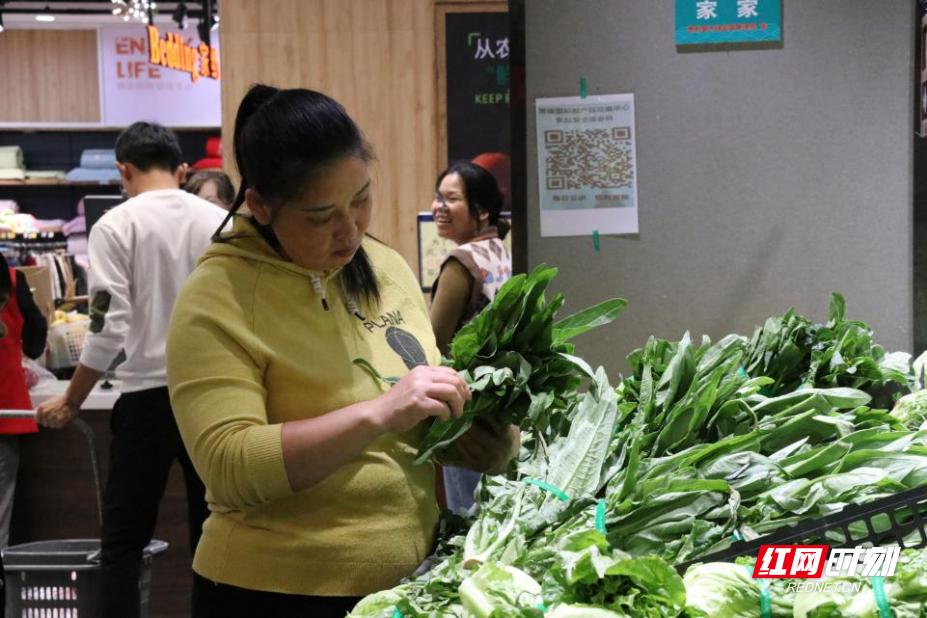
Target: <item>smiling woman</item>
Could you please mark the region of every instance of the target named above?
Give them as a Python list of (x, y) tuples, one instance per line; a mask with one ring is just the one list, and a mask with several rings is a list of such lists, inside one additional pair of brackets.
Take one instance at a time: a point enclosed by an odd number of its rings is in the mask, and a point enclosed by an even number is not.
[[(494, 298), (497, 291), (512, 275), (512, 258), (503, 241), (508, 229), (507, 221), (500, 219), (503, 196), (493, 175), (485, 169), (471, 162), (458, 161), (438, 176), (432, 210), (440, 236), (456, 242), (459, 246), (446, 258), (432, 287), (432, 303), (430, 315), (438, 347), (445, 355), (456, 332)], [(459, 511), (468, 509), (473, 503), (473, 493), (481, 475), (469, 469), (449, 466), (443, 470), (448, 509)], [(481, 439), (484, 443), (509, 428), (492, 427)], [(452, 457), (446, 463), (462, 463), (462, 458), (455, 462)], [(482, 430), (479, 424), (474, 431)], [(465, 445), (458, 445), (458, 452)]]
[(432, 203), (432, 212), (440, 236), (454, 242), (459, 246), (443, 261), (439, 275), (432, 287), (432, 302), (431, 315), (439, 348), (446, 353), (451, 340), (458, 329), (490, 302), (501, 285), (511, 277), (511, 257), (503, 241), (508, 231), (508, 223), (500, 218), (503, 196), (492, 174), (478, 165), (464, 160), (454, 163), (437, 177), (435, 198)]
[[(196, 618), (264, 615), (342, 617), (362, 595), (392, 586), (413, 572), (432, 549), (437, 518), (433, 466), (412, 464), (431, 418), (458, 417), (471, 393), (456, 372), (442, 366), (418, 283), (402, 256), (366, 235), (372, 214), (369, 144), (340, 104), (322, 94), (307, 90), (282, 90), (260, 85), (252, 88), (241, 103), (235, 125), (235, 156), (243, 181), (227, 219), (236, 218), (231, 232), (221, 232), (185, 286), (175, 306), (168, 344), (168, 378), (180, 432), (206, 485), (211, 514), (196, 552)], [(513, 451), (509, 442), (477, 462), (482, 470), (499, 466)], [(356, 362), (399, 380), (390, 388), (366, 374)], [(235, 216), (245, 203), (251, 214)]]

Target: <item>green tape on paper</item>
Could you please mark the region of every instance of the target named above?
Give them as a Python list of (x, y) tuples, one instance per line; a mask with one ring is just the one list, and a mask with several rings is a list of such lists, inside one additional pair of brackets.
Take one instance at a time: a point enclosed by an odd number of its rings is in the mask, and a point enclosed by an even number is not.
[(526, 484), (534, 485), (552, 494), (562, 501), (566, 502), (570, 500), (569, 496), (562, 490), (557, 487), (543, 481), (535, 479), (527, 479), (523, 482)]
[(581, 76), (580, 81), (580, 98), (585, 99), (587, 95), (586, 78)]
[(602, 499), (598, 501), (596, 510), (595, 525), (596, 530), (604, 535), (606, 532), (606, 501)]
[(893, 614), (884, 587), (884, 578), (880, 576), (871, 577), (871, 582), (875, 601), (879, 611), (880, 618), (892, 618)]
[(593, 230), (593, 244), (595, 252), (598, 253), (600, 250), (600, 236), (598, 230)]

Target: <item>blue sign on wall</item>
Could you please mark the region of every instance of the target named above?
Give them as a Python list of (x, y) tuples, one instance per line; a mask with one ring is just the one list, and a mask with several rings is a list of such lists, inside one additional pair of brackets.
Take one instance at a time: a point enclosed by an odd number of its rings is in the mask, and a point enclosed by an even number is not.
[(676, 45), (736, 43), (773, 42), (781, 40), (781, 0), (676, 0)]

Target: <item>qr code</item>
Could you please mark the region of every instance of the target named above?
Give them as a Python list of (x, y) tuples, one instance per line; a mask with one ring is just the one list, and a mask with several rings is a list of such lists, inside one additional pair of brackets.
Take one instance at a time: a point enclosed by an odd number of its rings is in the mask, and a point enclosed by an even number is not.
[(630, 127), (615, 127), (608, 129), (563, 130), (561, 129), (544, 131), (544, 140), (547, 152), (546, 165), (547, 190), (564, 190), (592, 188), (601, 189), (631, 188), (633, 179), (633, 153)]

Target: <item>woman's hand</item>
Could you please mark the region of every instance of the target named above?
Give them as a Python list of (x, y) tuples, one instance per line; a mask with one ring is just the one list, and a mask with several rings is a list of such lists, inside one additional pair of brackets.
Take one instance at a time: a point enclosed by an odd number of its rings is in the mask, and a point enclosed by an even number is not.
[(499, 474), (503, 472), (509, 463), (518, 453), (520, 446), (520, 433), (518, 427), (514, 425), (504, 425), (486, 420), (477, 420), (468, 432), (461, 436), (453, 445), (453, 453), (447, 462), (458, 466), (472, 470), (489, 474)]
[(427, 417), (432, 416), (444, 420), (460, 417), (464, 406), (471, 396), (469, 388), (463, 379), (452, 368), (420, 366), (414, 368), (387, 392), (376, 399), (377, 405), (377, 417), (384, 430), (393, 433), (403, 433), (410, 430)]

